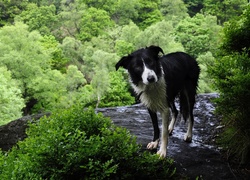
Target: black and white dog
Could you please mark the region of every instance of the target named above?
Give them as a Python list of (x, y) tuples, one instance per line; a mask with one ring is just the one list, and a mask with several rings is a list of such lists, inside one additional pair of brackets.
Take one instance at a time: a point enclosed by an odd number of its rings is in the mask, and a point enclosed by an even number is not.
[[(186, 53), (181, 52), (171, 53), (160, 57), (158, 53), (164, 54), (162, 49), (157, 46), (152, 46), (140, 49), (126, 56), (122, 57), (120, 61), (116, 65), (116, 71), (121, 67), (127, 69), (130, 77), (131, 85), (143, 104), (147, 107), (153, 123), (154, 133), (153, 141), (147, 145), (147, 149), (156, 149), (159, 142), (159, 134), (160, 134), (158, 125), (157, 112), (160, 112), (162, 117), (162, 132), (160, 150), (156, 153), (165, 158), (167, 151), (168, 137), (173, 131), (178, 112), (175, 105), (174, 101), (177, 95), (179, 95), (180, 105), (180, 111), (184, 119), (188, 121), (188, 129), (185, 135), (184, 140), (191, 143), (192, 137), (192, 131), (194, 119), (193, 114), (193, 109), (195, 101), (195, 97), (198, 84), (200, 69), (196, 60)], [(171, 111), (171, 121), (169, 124), (169, 108)]]

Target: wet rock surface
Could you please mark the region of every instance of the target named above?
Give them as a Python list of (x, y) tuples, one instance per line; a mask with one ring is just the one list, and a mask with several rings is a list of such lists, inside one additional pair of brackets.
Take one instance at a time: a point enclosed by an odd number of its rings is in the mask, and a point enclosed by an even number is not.
[[(183, 138), (187, 128), (187, 123), (180, 119), (180, 115), (175, 127), (173, 134), (169, 139), (168, 152), (168, 156), (174, 159), (177, 172), (193, 179), (200, 177), (199, 179), (209, 180), (234, 179), (243, 179), (241, 178), (237, 178), (232, 172), (228, 163), (221, 155), (214, 143), (215, 138), (220, 128), (220, 122), (213, 112), (215, 108), (211, 100), (217, 97), (217, 94), (205, 94), (201, 95), (197, 95), (197, 103), (195, 104), (194, 113), (195, 120), (193, 134), (193, 141), (190, 143), (183, 142)], [(110, 117), (115, 124), (126, 128), (137, 137), (137, 140), (145, 150), (147, 143), (151, 141), (153, 136), (153, 129), (149, 115), (146, 108), (140, 104), (131, 106), (108, 108), (103, 108), (97, 109), (98, 112), (102, 112), (105, 116)], [(26, 137), (25, 130), (26, 130), (28, 121), (36, 121), (41, 117), (48, 114), (40, 114), (32, 116), (27, 116), (11, 122), (6, 125), (0, 127), (0, 148), (7, 151), (20, 140), (22, 140)], [(159, 125), (161, 125), (161, 120), (159, 120)]]
[[(219, 94), (205, 94), (201, 95), (197, 95), (197, 102), (194, 108), (194, 120), (193, 139), (191, 143), (184, 142), (183, 138), (187, 128), (187, 122), (185, 123), (179, 116), (173, 134), (169, 139), (168, 152), (168, 156), (174, 159), (177, 170), (178, 173), (186, 175), (192, 179), (196, 179), (198, 177), (205, 180), (237, 179), (231, 170), (227, 161), (223, 159), (214, 142), (217, 132), (221, 127), (220, 122), (213, 112), (215, 108), (211, 100), (217, 97)], [(102, 112), (105, 116), (110, 117), (113, 122), (117, 125), (127, 128), (131, 133), (137, 137), (137, 141), (142, 145), (142, 148), (146, 149), (146, 145), (153, 139), (153, 128), (151, 122), (151, 120), (146, 108), (140, 104), (136, 105), (123, 107), (105, 108), (98, 109), (98, 112)], [(161, 119), (159, 119), (159, 125), (161, 125)]]

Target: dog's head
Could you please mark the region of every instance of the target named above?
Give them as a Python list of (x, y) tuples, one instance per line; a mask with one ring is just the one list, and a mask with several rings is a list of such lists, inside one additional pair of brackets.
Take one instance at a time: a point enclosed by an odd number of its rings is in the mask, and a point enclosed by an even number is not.
[(146, 85), (150, 84), (151, 83), (157, 82), (162, 75), (162, 71), (161, 64), (159, 59), (159, 55), (160, 51), (163, 55), (164, 54), (162, 49), (160, 47), (156, 46), (152, 46), (144, 48), (143, 48), (136, 51), (132, 53), (127, 56), (122, 57), (120, 60), (116, 65), (116, 70), (118, 70), (120, 66), (128, 70), (131, 79), (133, 84), (137, 85), (141, 82)]

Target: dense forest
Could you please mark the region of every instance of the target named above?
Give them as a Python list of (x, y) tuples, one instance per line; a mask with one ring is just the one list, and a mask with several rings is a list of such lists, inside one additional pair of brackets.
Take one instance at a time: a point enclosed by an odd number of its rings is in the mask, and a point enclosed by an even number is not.
[[(250, 158), (250, 125), (249, 120), (250, 108), (250, 74), (249, 70), (250, 64), (249, 46), (250, 38), (250, 6), (247, 0), (130, 0), (0, 0), (0, 125), (25, 115), (41, 112), (65, 110), (77, 104), (81, 107), (98, 107), (128, 105), (135, 103), (135, 99), (127, 82), (127, 75), (123, 70), (115, 71), (114, 65), (120, 58), (136, 49), (152, 45), (159, 45), (167, 53), (177, 51), (184, 51), (196, 58), (201, 69), (201, 73), (199, 81), (199, 93), (220, 92), (220, 97), (216, 100), (217, 106), (216, 112), (221, 115), (223, 122), (226, 126), (224, 134), (225, 138), (220, 141), (228, 151), (228, 155), (235, 154), (240, 158), (242, 164), (246, 164)], [(103, 165), (107, 168), (113, 162), (112, 160)], [(30, 134), (36, 134), (36, 127), (34, 127)], [(105, 131), (105, 135), (114, 133)], [(67, 118), (59, 115), (59, 119)], [(71, 118), (70, 112), (66, 117)], [(75, 125), (69, 123), (69, 127)], [(31, 144), (35, 142), (30, 139)], [(130, 136), (127, 141), (131, 141)], [(96, 141), (101, 141), (97, 137)]]
[(73, 104), (92, 105), (101, 107), (133, 104), (135, 100), (128, 91), (129, 87), (124, 79), (126, 75), (121, 71), (115, 72), (114, 65), (120, 57), (127, 54), (136, 49), (154, 44), (161, 46), (165, 53), (176, 51), (184, 51), (192, 55), (199, 61), (202, 72), (199, 83), (199, 92), (211, 92), (215, 90), (212, 86), (211, 79), (207, 72), (208, 66), (212, 65), (215, 59), (216, 51), (221, 40), (220, 34), (223, 24), (231, 18), (238, 16), (243, 10), (247, 2), (242, 0), (223, 1), (219, 3), (214, 0), (181, 1), (159, 0), (122, 0), (118, 1), (112, 0), (53, 0), (49, 1), (41, 0), (2, 0), (0, 4), (0, 46), (1, 52), (0, 56), (1, 96), (0, 125), (26, 114), (36, 113), (42, 111), (50, 111), (60, 108), (67, 108)]

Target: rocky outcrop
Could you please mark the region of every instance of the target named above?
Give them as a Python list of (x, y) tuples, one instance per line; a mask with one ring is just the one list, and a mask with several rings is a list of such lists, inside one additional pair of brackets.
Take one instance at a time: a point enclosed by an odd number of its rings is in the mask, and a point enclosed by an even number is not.
[(22, 140), (27, 137), (26, 134), (27, 123), (30, 122), (35, 121), (39, 119), (44, 116), (48, 116), (50, 114), (48, 113), (44, 114), (44, 113), (41, 114), (25, 116), (21, 118), (20, 118), (0, 127), (0, 148), (5, 151), (6, 151), (12, 148), (18, 141)]
[[(215, 108), (211, 100), (217, 97), (219, 94), (202, 94), (197, 96), (197, 102), (194, 109), (194, 119), (195, 121), (193, 133), (193, 139), (192, 143), (187, 143), (183, 141), (183, 137), (186, 130), (187, 123), (186, 123), (179, 118), (172, 136), (169, 139), (168, 152), (168, 156), (174, 158), (177, 169), (177, 172), (186, 175), (192, 179), (199, 177), (204, 180), (208, 179), (235, 179), (235, 177), (232, 173), (225, 159), (223, 159), (214, 142), (216, 136), (221, 127), (220, 122), (213, 112)], [(143, 149), (145, 149), (147, 143), (152, 140), (153, 132), (151, 121), (146, 108), (140, 104), (137, 104), (132, 106), (105, 108), (100, 108), (96, 111), (103, 113), (105, 116), (110, 117), (115, 124), (126, 128), (137, 137), (137, 141), (141, 144)], [(6, 125), (0, 127), (0, 147), (3, 150), (8, 150), (20, 140), (23, 140), (26, 136), (25, 131), (28, 121), (35, 121), (46, 114), (40, 114), (33, 116), (27, 116), (13, 121)]]

